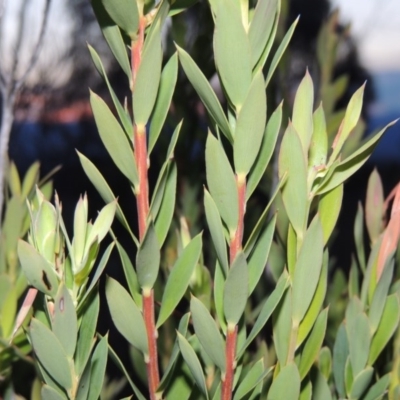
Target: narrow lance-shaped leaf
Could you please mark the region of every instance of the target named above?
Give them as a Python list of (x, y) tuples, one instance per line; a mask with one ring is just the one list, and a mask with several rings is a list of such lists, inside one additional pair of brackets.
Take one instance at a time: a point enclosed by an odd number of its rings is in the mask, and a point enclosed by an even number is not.
[(313, 115), (313, 132), (312, 136), (309, 150), (308, 163), (309, 167), (314, 169), (316, 174), (318, 174), (318, 170), (325, 167), (327, 157), (328, 147), (328, 138), (327, 134), (326, 121), (325, 117), (324, 110), (321, 103)]
[(243, 105), (237, 117), (234, 144), (234, 161), (236, 173), (247, 175), (252, 167), (258, 155), (263, 138), (266, 120), (267, 107), (265, 90), (263, 86), (263, 76), (261, 71), (254, 77)]
[(176, 52), (169, 60), (162, 71), (159, 88), (151, 119), (149, 134), (148, 152), (150, 155), (163, 127), (171, 102), (177, 79), (178, 63), (178, 57)]
[(289, 174), (287, 180), (282, 190), (282, 197), (288, 217), (298, 236), (303, 238), (308, 206), (307, 177), (306, 164), (301, 142), (299, 137), (292, 124), (290, 123), (284, 135), (281, 146), (279, 158), (279, 177), (281, 178), (285, 173)]
[(218, 329), (215, 322), (206, 308), (200, 300), (193, 296), (192, 297), (190, 306), (193, 322), (195, 332), (202, 346), (207, 354), (217, 367), (223, 372), (225, 372), (225, 356), (224, 352), (225, 346), (224, 342)]
[(313, 114), (314, 92), (312, 79), (307, 69), (305, 76), (302, 80), (297, 90), (293, 107), (293, 117), (292, 122), (295, 129), (299, 136), (302, 146), (304, 155), (308, 156), (308, 151), (313, 133)]
[(161, 306), (157, 322), (156, 324), (157, 328), (161, 326), (174, 310), (185, 293), (189, 284), (190, 279), (201, 254), (202, 240), (201, 235), (197, 235), (184, 249), (175, 263), (167, 280), (162, 299)]
[(150, 32), (146, 39), (141, 61), (136, 77), (133, 98), (133, 110), (135, 123), (138, 125), (146, 125), (153, 109), (157, 96), (161, 76), (162, 60), (161, 35), (161, 29), (160, 25), (161, 21), (156, 21), (157, 26), (153, 29)]
[(122, 128), (104, 101), (99, 96), (92, 92), (90, 92), (90, 100), (96, 123), (102, 141), (111, 157), (116, 165), (120, 170), (130, 181), (134, 186), (138, 186), (139, 179), (136, 165), (133, 154), (132, 148)]
[(148, 346), (146, 330), (142, 314), (138, 307), (123, 287), (115, 280), (111, 278), (108, 278), (106, 284), (106, 297), (112, 319), (117, 329), (124, 337), (128, 342), (140, 350), (144, 355), (148, 355)]
[(249, 293), (248, 282), (248, 269), (245, 257), (243, 252), (240, 252), (236, 257), (227, 276), (224, 287), (224, 295), (223, 300), (225, 317), (228, 324), (237, 325), (244, 311)]
[(91, 371), (89, 393), (87, 400), (96, 400), (99, 398), (103, 385), (106, 369), (107, 362), (108, 344), (108, 334), (99, 341), (94, 351), (90, 361), (91, 365)]
[(229, 0), (222, 0), (217, 4), (215, 24), (214, 45), (214, 52), (217, 68), (224, 88), (231, 102), (236, 108), (236, 110), (240, 110), (245, 100), (251, 83), (252, 73), (250, 45), (247, 35), (241, 20), (241, 13), (237, 3)]
[(148, 226), (145, 236), (138, 250), (136, 258), (137, 275), (139, 283), (142, 289), (145, 288), (152, 288), (157, 278), (160, 264), (160, 248), (154, 227), (151, 222)]
[(235, 177), (228, 159), (222, 147), (222, 144), (209, 132), (206, 144), (206, 166), (207, 182), (209, 190), (218, 208), (220, 214), (223, 220), (228, 227), (230, 231), (234, 232), (236, 230), (238, 222), (238, 198)]
[(371, 243), (374, 243), (382, 232), (384, 227), (383, 226), (383, 218), (385, 210), (384, 203), (384, 195), (382, 181), (376, 168), (375, 168), (371, 174), (368, 181), (367, 190), (366, 200), (365, 205), (365, 214), (366, 224)]
[(285, 400), (298, 400), (300, 393), (300, 377), (298, 369), (296, 364), (292, 363), (282, 368), (278, 375), (274, 380), (268, 392), (267, 396), (267, 400), (272, 400), (285, 398)]
[(212, 118), (230, 142), (233, 145), (233, 136), (231, 132), (229, 124), (218, 99), (214, 91), (208, 81), (199, 68), (187, 52), (186, 52), (178, 46), (176, 46), (182, 66), (190, 82), (193, 86)]

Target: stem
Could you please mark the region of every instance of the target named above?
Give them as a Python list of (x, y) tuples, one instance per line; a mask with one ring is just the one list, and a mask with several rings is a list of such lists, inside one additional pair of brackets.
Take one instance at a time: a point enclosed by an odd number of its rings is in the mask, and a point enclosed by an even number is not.
[(147, 333), (149, 354), (148, 355), (148, 359), (145, 359), (148, 379), (148, 385), (151, 400), (157, 400), (158, 398), (156, 392), (160, 381), (159, 376), (157, 353), (157, 344), (156, 340), (158, 335), (155, 325), (154, 312), (154, 294), (153, 289), (143, 290), (143, 315)]
[[(225, 374), (222, 378), (222, 383), (221, 400), (231, 400), (232, 396), (233, 384), (235, 366), (236, 347), (238, 326), (234, 325), (228, 324), (227, 330), (225, 354), (226, 366)], [(237, 174), (236, 179), (238, 198), (238, 206), (239, 210), (238, 221), (238, 225), (230, 244), (230, 265), (231, 267), (237, 255), (242, 249), (242, 245), (244, 225), (244, 217), (246, 206), (246, 176), (241, 174)]]
[[(134, 123), (134, 129), (133, 136), (136, 164), (138, 172), (139, 183), (135, 190), (137, 205), (139, 232), (139, 240), (142, 242), (146, 232), (149, 209), (148, 161), (146, 128), (145, 125)], [(157, 389), (160, 381), (159, 374), (158, 361), (157, 340), (158, 334), (155, 326), (154, 305), (154, 293), (152, 288), (143, 288), (143, 292), (142, 296), (143, 302), (143, 316), (146, 329), (148, 345), (148, 354), (145, 358), (148, 380), (148, 387), (150, 400), (158, 400)], [(130, 83), (132, 92), (134, 92), (137, 74), (141, 64), (144, 41), (144, 33), (146, 25), (146, 21), (143, 16), (139, 22), (139, 28), (138, 37), (132, 41), (131, 56), (132, 79)]]
[(222, 389), (221, 400), (230, 400), (232, 396), (233, 383), (235, 364), (236, 345), (238, 328), (237, 325), (228, 325), (227, 332), (226, 348), (225, 352), (226, 356), (226, 370), (225, 375), (222, 379)]

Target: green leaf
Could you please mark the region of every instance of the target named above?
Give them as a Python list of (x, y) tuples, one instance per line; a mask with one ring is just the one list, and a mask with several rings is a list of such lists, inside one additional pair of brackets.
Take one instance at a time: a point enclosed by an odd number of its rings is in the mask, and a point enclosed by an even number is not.
[(202, 247), (202, 237), (200, 233), (185, 247), (172, 268), (165, 287), (161, 303), (161, 306), (156, 325), (157, 329), (164, 323), (174, 310), (186, 292), (189, 282), (200, 256)]
[(290, 221), (297, 235), (302, 238), (304, 234), (308, 206), (307, 177), (306, 164), (301, 142), (299, 137), (292, 124), (290, 123), (283, 137), (279, 158), (279, 177), (282, 178), (285, 173), (289, 174), (287, 180), (282, 190), (282, 196), (286, 211)]
[(309, 337), (304, 346), (301, 356), (299, 368), (299, 372), (302, 381), (306, 377), (318, 355), (324, 339), (327, 325), (328, 309), (324, 309), (319, 315), (316, 321)]
[(319, 353), (318, 364), (320, 371), (326, 380), (329, 380), (331, 375), (332, 369), (332, 356), (330, 348), (326, 346), (322, 347)]
[(154, 226), (160, 247), (164, 244), (165, 240), (170, 229), (171, 223), (174, 213), (175, 209), (177, 177), (177, 168), (175, 163), (171, 163), (168, 167), (167, 176), (166, 180), (165, 187), (162, 198), (159, 211), (155, 220)]
[[(175, 365), (178, 359), (179, 353), (179, 346), (178, 337), (177, 337), (174, 344), (168, 363), (165, 369), (158, 388), (159, 391), (164, 391), (171, 379), (173, 374)], [(190, 318), (190, 313), (184, 314), (179, 323), (178, 330), (177, 330), (181, 335), (186, 336), (189, 322)]]
[(216, 252), (219, 262), (223, 269), (226, 277), (229, 268), (226, 244), (223, 227), (218, 209), (213, 199), (205, 187), (204, 190), (204, 204), (207, 223), (209, 227), (211, 236)]
[(318, 316), (322, 306), (324, 302), (327, 289), (328, 279), (328, 263), (329, 259), (327, 251), (324, 252), (323, 262), (320, 277), (318, 283), (314, 296), (310, 305), (299, 327), (298, 331), (296, 344), (296, 348), (298, 348), (306, 338), (313, 327), (314, 323)]
[(140, 291), (140, 287), (135, 270), (127, 253), (123, 247), (117, 242), (117, 247), (120, 257), (122, 265), (124, 272), (125, 278), (127, 282), (130, 293), (135, 302), (139, 308), (142, 308), (142, 297)]
[(129, 35), (131, 39), (134, 39), (136, 36), (139, 24), (139, 11), (137, 7), (137, 3), (129, 0), (122, 0), (118, 2), (117, 6), (113, 0), (101, 0), (104, 7), (107, 12), (114, 22)]
[(307, 69), (305, 76), (301, 81), (296, 93), (293, 108), (293, 117), (292, 122), (295, 129), (299, 136), (301, 142), (304, 155), (307, 156), (313, 134), (313, 115), (314, 93), (313, 81)]
[(156, 101), (161, 76), (162, 62), (161, 31), (161, 22), (159, 19), (157, 22), (153, 22), (154, 26), (146, 38), (141, 61), (136, 77), (133, 95), (133, 111), (135, 123), (138, 125), (146, 125), (149, 119)]
[[(86, 174), (99, 193), (102, 198), (106, 203), (110, 203), (112, 201), (116, 198), (106, 181), (94, 164), (87, 158), (81, 153), (77, 152), (82, 166)], [(134, 242), (138, 247), (138, 240), (132, 232), (119, 204), (117, 203), (116, 215), (117, 217), (125, 228), (130, 234)]]
[(335, 169), (328, 179), (324, 179), (320, 187), (317, 191), (317, 194), (321, 194), (331, 190), (342, 183), (356, 172), (367, 160), (377, 145), (378, 141), (389, 127), (398, 121), (394, 121), (381, 130), (350, 156), (336, 165), (336, 167), (330, 167)]
[(384, 200), (384, 194), (382, 181), (375, 167), (369, 178), (367, 188), (367, 192), (365, 206), (365, 214), (366, 224), (369, 236), (372, 243), (376, 241), (384, 229), (383, 222), (383, 217), (385, 213)]
[(90, 91), (90, 100), (95, 120), (101, 139), (103, 143), (118, 169), (125, 175), (134, 186), (138, 186), (139, 182), (138, 174), (132, 148), (121, 126), (113, 115), (105, 102), (97, 95), (94, 92)]
[(353, 373), (355, 377), (364, 369), (367, 364), (371, 340), (370, 328), (367, 316), (363, 313), (359, 313), (355, 314), (346, 312), (346, 328), (349, 346), (350, 358)]
[(320, 217), (323, 233), (323, 244), (326, 245), (336, 225), (339, 215), (341, 208), (343, 196), (343, 183), (330, 191), (323, 194), (320, 198), (318, 205), (318, 210)]
[(71, 373), (67, 356), (61, 344), (55, 335), (41, 322), (35, 318), (33, 318), (30, 327), (30, 335), (33, 349), (39, 361), (57, 383), (63, 388), (68, 391), (72, 386), (72, 380)]
[(329, 165), (336, 159), (340, 152), (343, 146), (350, 134), (356, 126), (359, 120), (361, 113), (363, 102), (363, 98), (365, 86), (365, 82), (353, 95), (347, 107), (345, 116), (343, 121), (335, 138), (334, 142), (332, 146), (333, 150), (329, 160)]
[(238, 202), (238, 195), (235, 177), (228, 159), (220, 142), (209, 132), (206, 144), (206, 166), (207, 182), (210, 193), (216, 204), (223, 221), (224, 221), (230, 232), (235, 232), (237, 228), (239, 211)]
[(349, 347), (346, 330), (344, 323), (342, 323), (339, 328), (337, 332), (336, 338), (333, 350), (333, 372), (336, 388), (341, 398), (346, 398), (345, 381), (345, 370), (346, 360), (348, 359), (349, 351)]
[(217, 327), (215, 322), (206, 308), (200, 300), (193, 296), (191, 299), (190, 310), (191, 310), (194, 328), (196, 335), (205, 351), (215, 365), (224, 373), (225, 371), (225, 344)]
[(313, 383), (313, 399), (330, 400), (332, 400), (332, 396), (331, 391), (326, 379), (322, 373), (318, 370), (317, 369), (311, 372), (314, 375), (312, 385)]
[(23, 270), (29, 283), (41, 292), (54, 298), (57, 292), (59, 283), (58, 284), (58, 279), (52, 265), (37, 252), (35, 248), (28, 243), (21, 240), (18, 241), (18, 256)]
[(83, 308), (76, 349), (74, 360), (75, 360), (75, 370), (77, 375), (80, 376), (83, 372), (85, 368), (91, 352), (95, 335), (97, 325), (97, 321), (99, 313), (99, 298), (98, 291), (94, 291), (85, 303)]
[(160, 264), (160, 249), (154, 225), (150, 222), (142, 242), (138, 250), (136, 257), (136, 264), (138, 281), (141, 288), (152, 288), (157, 278)]
[(378, 400), (382, 398), (386, 392), (388, 385), (389, 387), (390, 379), (390, 374), (388, 373), (382, 377), (373, 385), (371, 387), (363, 398), (363, 400)]
[(114, 56), (125, 73), (128, 78), (131, 78), (131, 70), (129, 61), (127, 53), (127, 48), (124, 42), (120, 29), (111, 18), (105, 9), (101, 1), (92, 1), (91, 4), (95, 14), (104, 36)]
[(118, 356), (110, 346), (108, 346), (109, 355), (110, 357), (120, 370), (123, 374), (127, 381), (131, 387), (138, 400), (146, 400), (146, 399), (134, 383), (131, 378), (131, 376), (125, 368), (122, 362)]
[(112, 319), (117, 329), (129, 343), (140, 350), (144, 355), (148, 355), (148, 346), (146, 329), (141, 311), (129, 295), (127, 291), (115, 280), (109, 277), (108, 276), (106, 283), (106, 297)]
[(248, 372), (240, 382), (236, 390), (234, 395), (233, 400), (239, 400), (243, 398), (247, 394), (256, 387), (259, 382), (259, 377), (263, 374), (264, 368), (264, 362), (262, 358), (252, 365)]
[(215, 267), (214, 280), (214, 288), (213, 293), (214, 297), (215, 309), (217, 318), (223, 332), (226, 332), (226, 327), (227, 329), (226, 322), (224, 316), (224, 308), (223, 301), (224, 291), (225, 277), (224, 272), (217, 259)]
[(106, 370), (107, 361), (108, 345), (108, 334), (99, 341), (94, 351), (90, 361), (91, 363), (90, 386), (89, 391), (88, 400), (97, 400), (100, 396), (103, 384), (105, 374)]
[(270, 0), (266, 1), (258, 0), (248, 32), (248, 36), (251, 49), (251, 59), (253, 68), (255, 67), (268, 43), (275, 20), (278, 6), (278, 0)]
[(369, 310), (368, 316), (371, 330), (371, 335), (375, 333), (380, 323), (387, 297), (388, 292), (392, 281), (394, 269), (394, 260), (392, 259), (385, 267), (379, 280), (376, 287)]
[[(281, 125), (282, 115), (282, 102), (273, 113), (269, 119), (263, 137), (260, 150), (251, 170), (247, 181), (246, 192), (246, 200), (248, 200), (256, 188), (264, 174), (274, 152)], [(263, 1), (259, 1), (259, 3), (266, 3)]]
[(209, 398), (203, 371), (199, 360), (195, 352), (189, 343), (183, 335), (177, 332), (178, 342), (179, 340), (179, 345), (182, 355), (190, 370), (198, 387), (203, 393), (207, 399)]
[(267, 109), (265, 89), (263, 85), (263, 76), (261, 70), (254, 77), (247, 95), (238, 115), (236, 123), (234, 145), (234, 161), (236, 173), (239, 174), (247, 175), (252, 167), (259, 153), (265, 127)]
[(279, 362), (281, 366), (285, 366), (287, 363), (287, 359), (289, 348), (289, 344), (291, 339), (292, 327), (292, 291), (290, 287), (284, 295), (282, 300), (278, 304), (275, 309), (273, 315), (273, 333), (274, 345), (276, 352), (277, 357)]
[(308, 164), (311, 168), (316, 168), (320, 166), (325, 166), (326, 162), (327, 155), (328, 149), (328, 138), (327, 134), (326, 121), (325, 117), (324, 110), (321, 103), (313, 115), (313, 132), (309, 149)]
[(359, 399), (368, 387), (370, 383), (374, 373), (374, 369), (372, 367), (368, 367), (363, 370), (356, 376), (355, 375), (350, 395), (350, 398)]
[(283, 367), (276, 378), (274, 380), (268, 392), (267, 400), (275, 400), (279, 399), (292, 400), (298, 400), (300, 393), (300, 376), (297, 367), (293, 362)]
[[(101, 60), (94, 48), (88, 45), (89, 50), (94, 64), (97, 70), (106, 83), (119, 118), (124, 128), (126, 134), (129, 138), (133, 131), (133, 127), (131, 119), (129, 115), (125, 110), (120, 102), (111, 85)], [(118, 27), (117, 29), (118, 33), (120, 34)], [(124, 52), (126, 56), (126, 51), (124, 48)], [(129, 67), (129, 61), (128, 63), (128, 69)]]
[(262, 275), (265, 270), (274, 234), (275, 230), (276, 222), (276, 214), (268, 224), (266, 228), (262, 231), (258, 240), (248, 260), (248, 267), (249, 289), (249, 295), (253, 292), (259, 281)]
[(17, 313), (18, 299), (16, 287), (11, 283), (9, 289), (2, 293), (3, 298), (0, 298), (0, 334), (2, 339), (8, 338), (12, 335), (15, 323)]
[[(21, 195), (22, 199), (23, 199), (27, 198), (34, 188), (37, 183), (38, 185), (39, 176), (40, 164), (39, 162), (35, 162), (30, 166), (23, 179), (21, 191)], [(41, 186), (40, 183), (39, 186)]]
[(251, 83), (252, 75), (252, 71), (250, 45), (246, 32), (242, 23), (241, 13), (237, 3), (229, 0), (221, 0), (217, 5), (215, 22), (214, 45), (214, 55), (217, 68), (223, 86), (230, 100), (235, 107), (237, 111), (241, 109), (246, 97)]
[(67, 397), (63, 394), (52, 387), (46, 384), (45, 383), (42, 387), (41, 392), (41, 399), (44, 400), (67, 400)]
[(310, 305), (318, 284), (319, 279), (322, 266), (323, 254), (323, 236), (322, 227), (318, 215), (313, 220), (305, 235), (302, 247), (300, 249), (294, 272), (293, 281), (293, 312), (292, 316), (294, 324), (299, 324), (305, 315)]
[(66, 286), (62, 283), (54, 300), (54, 310), (52, 328), (53, 332), (61, 343), (68, 358), (72, 359), (76, 349), (78, 325), (74, 303)]
[(245, 342), (238, 353), (238, 359), (242, 356), (245, 350), (250, 344), (265, 325), (274, 311), (278, 305), (287, 287), (288, 281), (288, 275), (285, 271), (280, 278), (275, 288), (270, 295), (263, 305), (255, 323), (250, 333)]
[(189, 80), (198, 94), (202, 102), (210, 114), (215, 123), (216, 123), (227, 138), (232, 145), (233, 143), (233, 137), (226, 117), (219, 101), (208, 81), (199, 68), (187, 52), (186, 52), (178, 46), (176, 46), (182, 66)]
[(400, 310), (398, 297), (395, 293), (387, 297), (385, 305), (380, 322), (378, 328), (373, 337), (371, 343), (370, 352), (368, 360), (368, 365), (373, 365), (379, 355), (385, 347), (392, 336), (396, 330), (398, 326), (400, 317)]
[(249, 297), (249, 284), (248, 269), (245, 256), (244, 256), (243, 252), (239, 252), (236, 257), (228, 273), (226, 281), (225, 280), (223, 302), (225, 319), (229, 325), (237, 325), (243, 313), (246, 306), (248, 295)]
[(267, 86), (273, 75), (289, 43), (299, 20), (299, 16), (292, 24), (289, 29), (286, 33), (279, 46), (271, 62), (265, 82), (265, 86)]
[(12, 196), (21, 196), (21, 183), (19, 175), (18, 170), (14, 162), (11, 161), (9, 165), (8, 176), (8, 182), (9, 186)]
[(167, 116), (170, 106), (176, 83), (177, 79), (178, 65), (178, 57), (176, 52), (169, 60), (162, 71), (158, 93), (152, 114), (149, 132), (148, 149), (148, 154), (150, 155), (161, 132)]

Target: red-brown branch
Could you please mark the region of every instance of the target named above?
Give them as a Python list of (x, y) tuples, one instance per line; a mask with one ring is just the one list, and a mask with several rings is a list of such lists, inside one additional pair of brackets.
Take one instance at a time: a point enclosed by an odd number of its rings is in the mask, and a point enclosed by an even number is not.
[(143, 313), (148, 339), (148, 343), (149, 357), (146, 361), (146, 365), (148, 380), (148, 384), (150, 396), (150, 400), (157, 400), (156, 390), (159, 384), (159, 376), (157, 346), (157, 331), (155, 326), (154, 311), (154, 297), (153, 288), (147, 292), (143, 293)]
[(226, 357), (226, 371), (222, 381), (222, 387), (221, 400), (230, 400), (232, 397), (233, 381), (234, 377), (235, 361), (236, 350), (237, 332), (238, 328), (236, 324), (235, 326), (228, 326), (227, 331), (226, 347), (225, 351)]

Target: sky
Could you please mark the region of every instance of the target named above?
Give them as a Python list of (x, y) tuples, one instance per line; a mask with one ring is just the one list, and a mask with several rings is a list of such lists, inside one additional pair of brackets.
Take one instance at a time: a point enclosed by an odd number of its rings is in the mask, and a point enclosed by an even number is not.
[(332, 4), (340, 10), (341, 21), (346, 23), (351, 22), (352, 32), (358, 46), (362, 63), (373, 72), (400, 70), (400, 0), (332, 0)]

